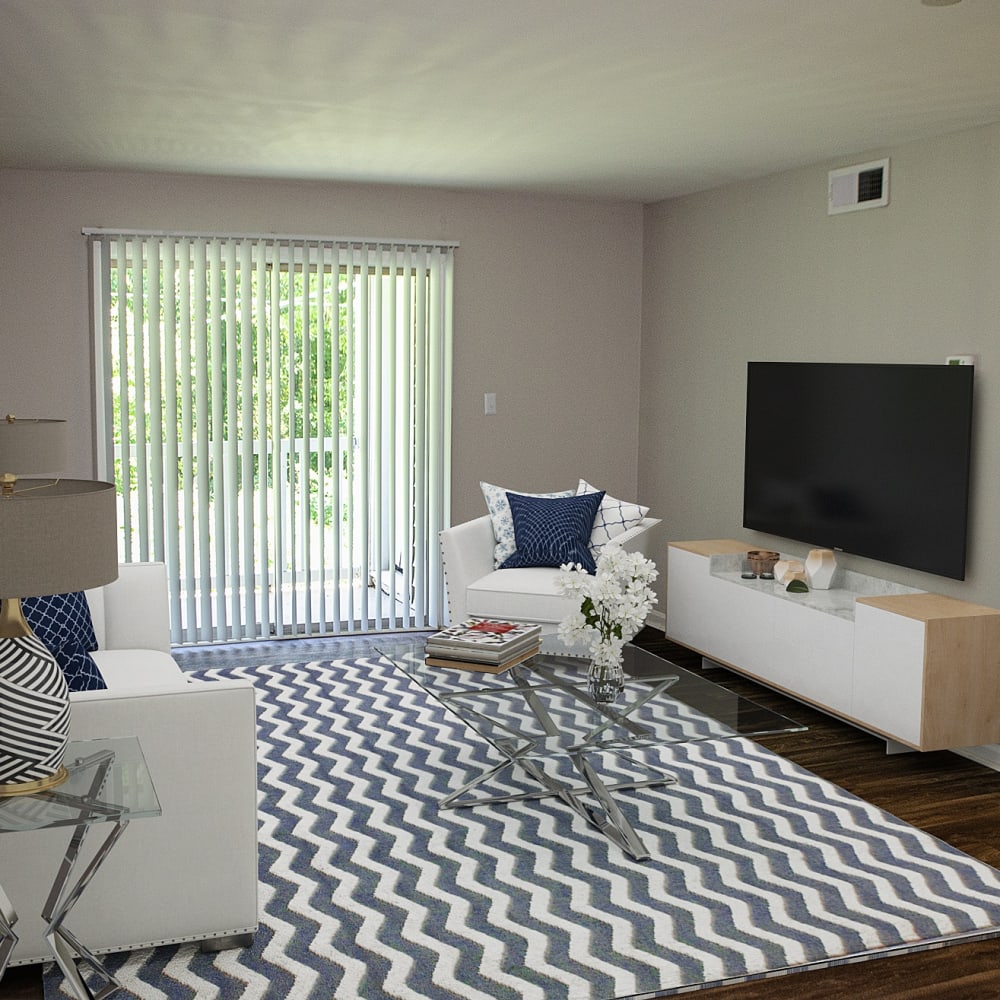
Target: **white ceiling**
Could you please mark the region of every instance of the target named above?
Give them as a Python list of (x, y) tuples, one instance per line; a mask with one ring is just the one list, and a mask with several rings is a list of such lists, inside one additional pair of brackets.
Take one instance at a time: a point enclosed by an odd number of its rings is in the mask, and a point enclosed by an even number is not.
[(1000, 120), (1000, 1), (978, 0), (937, 7), (920, 0), (50, 0), (0, 0), (0, 168), (123, 169), (376, 182), (527, 191), (651, 201), (838, 157), (848, 163), (864, 152)]

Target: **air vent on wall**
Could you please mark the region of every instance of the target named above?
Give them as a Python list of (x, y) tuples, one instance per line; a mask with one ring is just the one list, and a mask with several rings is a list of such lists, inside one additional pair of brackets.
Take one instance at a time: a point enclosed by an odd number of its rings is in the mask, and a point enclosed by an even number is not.
[(828, 177), (828, 214), (835, 214), (888, 205), (889, 198), (889, 159), (871, 162), (830, 171)]

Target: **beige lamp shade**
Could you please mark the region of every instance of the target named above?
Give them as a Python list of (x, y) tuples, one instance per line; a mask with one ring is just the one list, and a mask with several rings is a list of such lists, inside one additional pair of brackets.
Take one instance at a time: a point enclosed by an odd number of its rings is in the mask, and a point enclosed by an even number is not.
[(18, 478), (13, 495), (0, 496), (0, 598), (38, 596), (65, 593), (101, 586), (116, 579), (118, 574), (117, 508), (115, 488), (112, 483), (72, 479), (42, 480)]
[(67, 451), (67, 424), (65, 420), (49, 419), (18, 418), (9, 415), (0, 420), (0, 474), (9, 473), (18, 477), (36, 475), (59, 475), (65, 470)]
[(100, 586), (115, 580), (118, 570), (116, 490), (111, 483), (68, 479), (28, 479), (9, 475), (0, 494), (0, 681), (7, 703), (0, 724), (0, 796), (31, 794), (54, 787), (65, 779), (67, 772), (63, 763), (69, 732), (71, 708), (67, 683), (53, 652), (31, 631), (22, 613), (21, 598), (65, 594)]

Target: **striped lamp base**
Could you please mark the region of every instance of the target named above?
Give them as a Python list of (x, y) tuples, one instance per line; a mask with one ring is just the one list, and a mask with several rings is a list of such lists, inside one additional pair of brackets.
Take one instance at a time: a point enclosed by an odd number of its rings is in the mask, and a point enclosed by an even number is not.
[(68, 737), (70, 716), (69, 694), (63, 672), (45, 645), (34, 635), (0, 638), (0, 796), (31, 793), (56, 785), (65, 779), (66, 773), (62, 765)]

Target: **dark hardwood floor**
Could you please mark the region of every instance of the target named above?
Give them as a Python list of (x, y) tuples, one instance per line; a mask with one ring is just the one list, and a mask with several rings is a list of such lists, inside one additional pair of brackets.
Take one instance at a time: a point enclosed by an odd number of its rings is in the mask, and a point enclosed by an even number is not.
[[(763, 744), (825, 778), (981, 860), (1000, 868), (1000, 773), (948, 752), (886, 756), (884, 743), (841, 722), (725, 670), (712, 667), (704, 676), (810, 727), (806, 732), (761, 739)], [(998, 1000), (1000, 996), (1000, 939), (807, 972), (697, 992), (699, 1000), (884, 1000)], [(0, 986), (0, 1000), (37, 1000), (42, 997), (38, 967), (10, 969)], [(638, 644), (689, 669), (701, 670), (701, 657), (664, 639), (662, 633), (647, 627), (637, 638)]]
[[(886, 755), (884, 742), (729, 671), (717, 667), (704, 672), (705, 677), (808, 726), (808, 731), (760, 739), (762, 744), (832, 782), (987, 863), (1000, 867), (1000, 773), (947, 751)], [(696, 992), (698, 1000), (872, 1000), (998, 1000), (1000, 996), (1000, 940), (991, 940), (801, 973)], [(640, 645), (691, 670), (701, 670), (701, 657), (665, 639), (661, 633), (647, 627), (636, 639)]]

